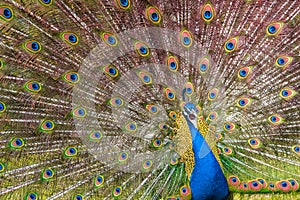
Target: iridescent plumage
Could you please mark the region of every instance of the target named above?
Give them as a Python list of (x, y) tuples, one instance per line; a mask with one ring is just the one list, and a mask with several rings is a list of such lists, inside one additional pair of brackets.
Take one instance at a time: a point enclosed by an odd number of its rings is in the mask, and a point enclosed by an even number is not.
[(300, 76), (299, 60), (300, 34), (299, 18), (300, 8), (299, 1), (289, 0), (282, 1), (240, 0), (234, 1), (212, 0), (208, 1), (180, 0), (171, 1), (157, 0), (150, 1), (132, 0), (1, 0), (0, 8), (0, 199), (165, 199), (265, 199), (299, 199), (300, 163), (300, 105), (299, 98)]

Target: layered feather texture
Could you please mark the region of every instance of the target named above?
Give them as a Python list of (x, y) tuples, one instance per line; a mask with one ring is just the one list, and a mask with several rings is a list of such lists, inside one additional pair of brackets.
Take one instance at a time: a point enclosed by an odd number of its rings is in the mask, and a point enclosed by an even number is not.
[[(0, 199), (189, 199), (193, 198), (190, 181), (196, 158), (192, 134), (182, 113), (188, 101), (196, 105), (197, 121), (194, 125), (210, 147), (226, 178), (229, 190), (236, 199), (251, 198), (298, 199), (300, 178), (300, 101), (299, 97), (300, 79), (299, 54), (300, 42), (299, 14), (300, 10), (299, 2), (294, 0), (276, 1), (245, 0), (229, 1), (213, 0), (209, 1), (179, 0), (173, 1), (151, 0), (92, 0), (88, 1), (70, 0), (1, 0), (0, 5), (0, 142)], [(196, 184), (201, 184), (203, 180), (199, 179)]]

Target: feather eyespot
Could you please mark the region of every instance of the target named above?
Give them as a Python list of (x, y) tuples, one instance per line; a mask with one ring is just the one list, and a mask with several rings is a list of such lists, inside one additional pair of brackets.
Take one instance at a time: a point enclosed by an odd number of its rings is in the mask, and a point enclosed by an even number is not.
[(4, 113), (6, 110), (6, 104), (5, 103), (0, 101), (0, 114)]
[(39, 3), (44, 6), (50, 6), (53, 2), (53, 0), (38, 0)]
[(90, 140), (95, 141), (100, 141), (103, 136), (101, 132), (99, 131), (92, 131), (89, 135)]
[(215, 88), (211, 90), (208, 94), (208, 99), (211, 101), (215, 101), (217, 98), (219, 93), (218, 89)]
[(132, 133), (136, 132), (138, 128), (137, 124), (134, 122), (130, 122), (125, 125), (125, 130)]
[(119, 71), (116, 67), (112, 65), (109, 65), (103, 68), (103, 70), (104, 74), (111, 78), (115, 78), (119, 75)]
[(229, 176), (228, 181), (230, 184), (230, 185), (235, 186), (239, 186), (240, 185), (240, 181), (238, 177), (236, 176)]
[(0, 19), (4, 20), (5, 21), (10, 21), (14, 18), (14, 14), (13, 10), (9, 7), (5, 5), (0, 5)]
[(278, 181), (276, 184), (276, 187), (282, 191), (285, 192), (289, 192), (292, 188), (292, 186), (290, 182), (286, 180), (280, 180), (282, 181)]
[(237, 188), (244, 191), (246, 191), (248, 190), (248, 183), (246, 182), (241, 182), (240, 186)]
[(19, 149), (23, 148), (25, 144), (24, 140), (21, 138), (12, 138), (9, 143), (9, 147), (16, 150)]
[(30, 192), (29, 194), (28, 192), (25, 198), (25, 200), (37, 200), (38, 198), (38, 194), (34, 192)]
[(208, 118), (211, 122), (212, 121), (216, 120), (218, 116), (217, 112), (213, 111), (209, 113)]
[(120, 186), (118, 186), (114, 188), (113, 192), (113, 196), (115, 197), (119, 197), (122, 193), (122, 187)]
[(167, 65), (169, 70), (173, 72), (176, 72), (177, 71), (179, 67), (178, 60), (177, 58), (173, 56), (169, 56), (167, 59)]
[(274, 125), (279, 125), (283, 123), (284, 121), (284, 120), (281, 116), (277, 114), (272, 114), (274, 115), (271, 115), (268, 119), (269, 122)]
[(287, 87), (286, 87), (282, 89), (279, 94), (281, 98), (283, 98), (285, 100), (289, 100), (294, 97), (297, 93), (296, 91), (291, 89)]
[(139, 55), (143, 57), (146, 57), (150, 55), (150, 50), (148, 46), (149, 45), (144, 44), (146, 43), (140, 42), (136, 42), (134, 45), (134, 47), (136, 51), (138, 54)]
[(164, 123), (160, 123), (159, 126), (160, 130), (165, 131), (169, 130), (169, 125)]
[(157, 106), (153, 105), (146, 105), (146, 109), (151, 113), (153, 114), (157, 114), (159, 112), (159, 108)]
[(54, 176), (55, 175), (54, 171), (50, 168), (47, 168), (43, 170), (41, 176), (42, 180), (51, 180)]
[(82, 194), (78, 194), (74, 196), (73, 196), (72, 200), (83, 200), (84, 198)]
[(109, 104), (114, 107), (119, 107), (123, 106), (124, 102), (123, 99), (122, 99), (119, 97), (115, 97), (109, 100)]
[(158, 148), (162, 147), (163, 143), (161, 139), (154, 139), (152, 143), (152, 144), (154, 148)]
[(146, 72), (139, 72), (138, 75), (143, 84), (148, 85), (152, 84), (153, 83), (152, 79), (152, 75), (151, 77), (150, 73)]
[(165, 94), (167, 98), (167, 99), (172, 101), (175, 100), (176, 97), (175, 94), (171, 88), (165, 88)]
[(152, 166), (153, 162), (151, 160), (147, 160), (145, 161), (144, 161), (143, 165), (143, 169), (146, 170), (150, 169)]
[(267, 186), (267, 184), (265, 180), (261, 178), (257, 178), (257, 182), (258, 180), (262, 185), (263, 188), (266, 188)]
[(0, 58), (0, 69), (1, 69), (5, 66), (5, 62)]
[(76, 118), (85, 118), (87, 114), (87, 112), (85, 108), (79, 107), (77, 108), (76, 108), (72, 111), (71, 115)]
[(4, 163), (0, 163), (0, 173), (4, 172), (6, 167), (5, 167)]
[(299, 189), (299, 185), (297, 181), (298, 180), (292, 179), (288, 179), (288, 180), (290, 183), (292, 187), (292, 191), (293, 190), (295, 191)]
[(42, 49), (42, 47), (40, 43), (34, 40), (30, 40), (28, 41), (27, 41), (22, 45), (24, 49), (28, 52), (35, 54), (41, 51)]
[(188, 96), (191, 96), (194, 92), (194, 87), (192, 83), (191, 82), (187, 82), (185, 85), (185, 92), (187, 93), (184, 93)]
[(129, 9), (131, 5), (131, 1), (129, 0), (116, 0), (117, 3), (120, 8), (125, 10)]
[(276, 66), (284, 70), (285, 69), (292, 63), (293, 59), (293, 57), (282, 55), (281, 55), (277, 57), (275, 64)]
[(226, 122), (223, 127), (225, 131), (229, 132), (235, 130), (236, 127), (234, 126), (236, 125), (230, 122)]
[(248, 107), (252, 103), (252, 99), (248, 98), (240, 98), (239, 100), (238, 98), (237, 105), (238, 107), (243, 108), (243, 109)]
[(224, 46), (226, 52), (229, 53), (230, 53), (236, 50), (238, 46), (238, 43), (239, 37), (234, 37), (226, 41), (226, 42)]
[(250, 67), (244, 67), (240, 69), (239, 68), (238, 74), (238, 78), (244, 80), (242, 79), (247, 79), (251, 73), (252, 71), (252, 66), (248, 66)]
[(215, 14), (215, 11), (212, 5), (208, 3), (209, 4), (204, 5), (203, 10), (202, 8), (201, 15), (203, 20), (208, 23), (212, 21)]
[(181, 196), (185, 197), (191, 194), (190, 188), (186, 186), (182, 186), (180, 189), (180, 192)]
[(283, 27), (284, 23), (280, 22), (276, 22), (269, 24), (266, 29), (266, 31), (267, 35), (271, 36), (275, 36), (279, 34), (281, 31)]
[(250, 148), (256, 149), (260, 148), (262, 146), (262, 142), (257, 138), (251, 138), (248, 140), (248, 144), (252, 147)]
[(199, 70), (201, 74), (205, 74), (210, 68), (210, 59), (209, 61), (208, 57), (205, 57), (201, 59), (198, 65), (199, 66)]
[(79, 40), (79, 37), (74, 33), (66, 32), (61, 34), (61, 39), (65, 42), (71, 45), (75, 45), (78, 44)]
[(172, 158), (170, 162), (171, 165), (174, 166), (178, 164), (179, 162), (180, 161), (176, 158)]
[(216, 141), (218, 141), (222, 140), (223, 137), (222, 134), (218, 133), (216, 133)]
[(101, 37), (102, 39), (107, 45), (112, 46), (116, 46), (118, 45), (118, 41), (116, 37), (116, 36), (111, 33), (107, 32), (103, 32), (102, 34), (101, 32)]
[(36, 93), (40, 92), (40, 91), (42, 88), (42, 86), (39, 82), (35, 81), (30, 81), (26, 82), (24, 86), (25, 90), (27, 90), (27, 91), (32, 93)]
[(105, 180), (103, 176), (101, 175), (99, 175), (95, 177), (94, 180), (94, 185), (96, 188), (100, 188), (104, 183)]
[(268, 189), (272, 191), (276, 191), (276, 187), (274, 183), (273, 182), (269, 182), (268, 187)]
[(128, 153), (124, 152), (123, 152), (119, 154), (118, 161), (121, 163), (123, 163), (127, 161), (128, 159)]
[(298, 155), (300, 155), (300, 145), (296, 145), (292, 146), (292, 151)]
[(71, 84), (75, 84), (79, 82), (80, 78), (79, 74), (75, 72), (68, 72), (64, 74), (63, 77), (63, 78), (66, 82)]
[(258, 191), (262, 189), (262, 184), (258, 181), (256, 180), (252, 180), (248, 182), (248, 185), (249, 189), (250, 189), (254, 191)]
[(149, 6), (146, 10), (146, 15), (148, 19), (149, 20), (154, 24), (159, 24), (161, 21), (161, 15), (158, 9), (152, 6)]
[(184, 31), (181, 31), (180, 36), (180, 40), (182, 45), (187, 48), (191, 46), (193, 42), (192, 36), (190, 32), (186, 30), (182, 30)]
[(77, 148), (73, 147), (67, 147), (64, 152), (64, 156), (69, 158), (77, 156), (78, 152)]
[(229, 147), (223, 147), (222, 150), (225, 155), (232, 156), (234, 154), (233, 150)]
[(50, 120), (43, 120), (40, 124), (40, 130), (43, 132), (48, 132), (53, 130), (55, 126), (54, 122)]
[(177, 115), (175, 111), (170, 111), (169, 116), (171, 119), (175, 120), (177, 117)]
[(216, 131), (216, 126), (210, 125), (209, 125), (208, 129), (209, 127), (209, 131), (214, 132)]

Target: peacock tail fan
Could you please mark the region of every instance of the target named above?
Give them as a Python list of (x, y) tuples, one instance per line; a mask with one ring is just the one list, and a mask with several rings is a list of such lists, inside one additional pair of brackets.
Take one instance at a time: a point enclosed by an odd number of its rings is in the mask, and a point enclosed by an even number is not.
[(300, 80), (299, 54), (300, 44), (300, 2), (294, 0), (276, 1), (246, 0), (229, 1), (219, 0), (179, 0), (173, 1), (151, 0), (0, 0), (0, 199), (24, 199), (28, 200), (61, 199), (127, 199), (187, 200), (224, 199), (300, 199), (300, 100), (299, 96)]

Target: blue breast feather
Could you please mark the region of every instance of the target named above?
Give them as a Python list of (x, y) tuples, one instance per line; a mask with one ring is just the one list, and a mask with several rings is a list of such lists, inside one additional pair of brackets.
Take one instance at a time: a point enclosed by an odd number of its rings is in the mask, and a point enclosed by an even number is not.
[(195, 165), (191, 175), (190, 181), (190, 185), (192, 193), (192, 200), (206, 200), (210, 199), (217, 200), (221, 200), (225, 199), (229, 196), (229, 192), (227, 182), (219, 164), (209, 146), (197, 128), (195, 128), (193, 124), (187, 120), (191, 135), (192, 135), (192, 143), (195, 160)]

